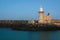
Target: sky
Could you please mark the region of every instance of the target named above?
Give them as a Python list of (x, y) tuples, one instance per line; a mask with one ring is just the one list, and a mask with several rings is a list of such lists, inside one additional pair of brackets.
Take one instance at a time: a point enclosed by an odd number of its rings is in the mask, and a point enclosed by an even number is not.
[(39, 13), (38, 13), (41, 6), (43, 8), (44, 10), (45, 17), (49, 12), (50, 14), (52, 19), (60, 19), (60, 0), (0, 0), (0, 20), (38, 20), (38, 17)]

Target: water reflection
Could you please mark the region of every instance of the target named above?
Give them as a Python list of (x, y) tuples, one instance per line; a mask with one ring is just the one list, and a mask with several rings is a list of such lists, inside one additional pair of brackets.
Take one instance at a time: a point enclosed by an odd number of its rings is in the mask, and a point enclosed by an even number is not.
[(40, 38), (40, 40), (51, 40), (51, 33), (48, 31), (41, 31), (39, 36)]
[(52, 36), (50, 31), (42, 31), (38, 32), (28, 32), (28, 39), (31, 40), (51, 40), (51, 36)]
[(60, 31), (40, 31), (39, 33), (39, 37), (40, 39), (38, 40), (60, 40)]

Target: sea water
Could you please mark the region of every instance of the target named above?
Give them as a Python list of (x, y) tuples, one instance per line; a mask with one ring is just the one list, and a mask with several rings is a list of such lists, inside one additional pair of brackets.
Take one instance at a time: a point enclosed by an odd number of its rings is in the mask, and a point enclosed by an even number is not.
[(0, 40), (60, 40), (60, 31), (21, 31), (13, 30), (9, 28), (0, 28)]

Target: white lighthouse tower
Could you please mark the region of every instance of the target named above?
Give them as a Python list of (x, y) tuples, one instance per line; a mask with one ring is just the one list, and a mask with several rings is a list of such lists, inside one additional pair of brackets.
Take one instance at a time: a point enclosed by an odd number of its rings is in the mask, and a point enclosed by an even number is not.
[(40, 8), (39, 13), (38, 22), (39, 24), (43, 24), (44, 22), (44, 12), (43, 8)]

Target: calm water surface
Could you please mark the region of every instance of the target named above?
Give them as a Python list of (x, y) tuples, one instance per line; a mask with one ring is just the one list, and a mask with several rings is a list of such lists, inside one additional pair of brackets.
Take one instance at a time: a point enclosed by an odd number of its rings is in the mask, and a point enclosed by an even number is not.
[(42, 31), (38, 32), (26, 31), (20, 31), (12, 30), (8, 28), (0, 28), (0, 40), (60, 40), (60, 31)]

